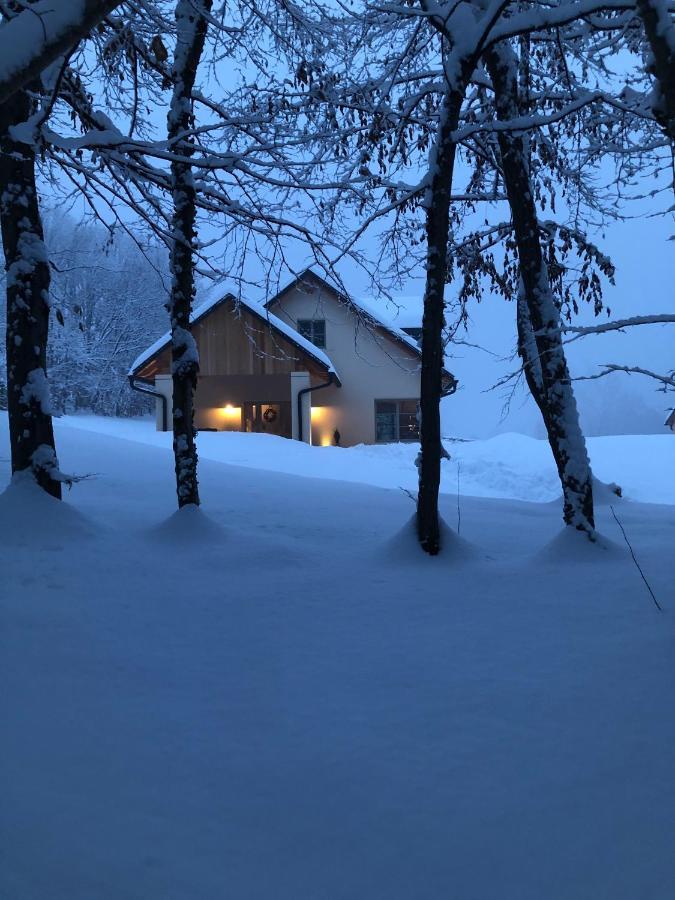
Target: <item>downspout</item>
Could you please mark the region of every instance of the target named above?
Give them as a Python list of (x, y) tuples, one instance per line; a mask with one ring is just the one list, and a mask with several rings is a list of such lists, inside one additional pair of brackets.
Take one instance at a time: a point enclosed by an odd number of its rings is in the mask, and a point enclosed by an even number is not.
[(336, 383), (335, 374), (331, 372), (329, 376), (329, 380), (324, 383), (302, 389), (298, 392), (297, 399), (298, 436), (298, 441), (303, 441), (303, 427), (302, 404), (302, 399), (303, 395), (329, 387)]
[(154, 397), (161, 400), (162, 406), (162, 431), (168, 431), (168, 414), (167, 397), (161, 392), (154, 389), (146, 382), (136, 383), (136, 376), (130, 373), (128, 377), (131, 389), (143, 394)]

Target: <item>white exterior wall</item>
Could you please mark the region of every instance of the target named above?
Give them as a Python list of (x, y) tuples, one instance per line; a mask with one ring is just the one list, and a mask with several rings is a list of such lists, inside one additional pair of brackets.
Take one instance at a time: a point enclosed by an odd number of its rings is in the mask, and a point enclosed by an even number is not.
[[(291, 379), (291, 403), (292, 425), (292, 436), (295, 440), (299, 438), (298, 405), (298, 397), (301, 391), (305, 390), (310, 387), (310, 377), (308, 372), (293, 372), (290, 377)], [(302, 394), (300, 402), (302, 409), (302, 440), (307, 443), (311, 443), (310, 416), (310, 394)]]
[[(172, 431), (173, 384), (171, 375), (160, 375), (155, 377), (155, 389), (166, 397), (167, 406), (166, 421), (168, 431)], [(159, 431), (163, 430), (162, 423), (163, 414), (162, 403), (159, 398), (156, 401), (156, 429)]]
[(322, 445), (333, 443), (333, 434), (336, 429), (340, 432), (340, 443), (345, 446), (375, 442), (375, 400), (419, 400), (420, 382), (420, 357), (393, 339), (367, 330), (352, 311), (340, 302), (331, 291), (312, 282), (295, 285), (269, 310), (296, 329), (298, 319), (326, 319), (326, 351), (338, 373), (343, 386), (322, 389), (311, 395), (312, 417), (312, 443)]

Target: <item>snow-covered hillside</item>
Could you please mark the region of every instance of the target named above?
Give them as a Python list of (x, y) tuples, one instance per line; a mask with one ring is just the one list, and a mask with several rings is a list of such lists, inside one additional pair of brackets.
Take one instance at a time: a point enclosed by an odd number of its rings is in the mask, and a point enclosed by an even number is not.
[[(675, 715), (675, 595), (672, 439), (599, 439), (590, 443), (597, 476), (621, 483), (632, 500), (616, 500), (615, 509), (664, 611), (656, 611), (607, 505), (599, 505), (600, 546), (561, 532), (559, 504), (501, 497), (553, 500), (557, 492), (542, 445), (516, 436), (450, 447), (460, 460), (461, 538), (447, 533), (443, 557), (428, 559), (409, 534), (411, 448), (313, 449), (271, 438), (240, 435), (200, 435), (203, 510), (174, 513), (172, 457), (167, 440), (144, 423), (82, 420), (56, 423), (63, 469), (92, 475), (58, 503), (22, 483), (0, 494), (1, 758), (0, 896), (9, 900), (366, 900), (598, 900), (667, 900), (675, 895)], [(447, 523), (457, 526), (456, 466), (448, 463), (442, 506)], [(8, 482), (6, 421), (0, 421), (0, 485)]]

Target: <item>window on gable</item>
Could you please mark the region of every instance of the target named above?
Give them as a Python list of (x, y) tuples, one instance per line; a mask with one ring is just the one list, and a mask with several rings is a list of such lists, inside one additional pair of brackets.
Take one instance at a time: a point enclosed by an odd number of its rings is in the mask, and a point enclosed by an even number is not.
[(302, 336), (319, 348), (325, 348), (326, 344), (326, 324), (324, 319), (299, 319), (297, 323), (297, 330)]

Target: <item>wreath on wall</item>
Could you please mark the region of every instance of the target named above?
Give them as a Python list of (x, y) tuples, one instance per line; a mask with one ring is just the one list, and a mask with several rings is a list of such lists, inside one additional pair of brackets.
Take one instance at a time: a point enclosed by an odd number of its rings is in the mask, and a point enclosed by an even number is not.
[(274, 408), (270, 407), (265, 410), (263, 414), (263, 418), (267, 423), (271, 423), (277, 420), (277, 412)]

